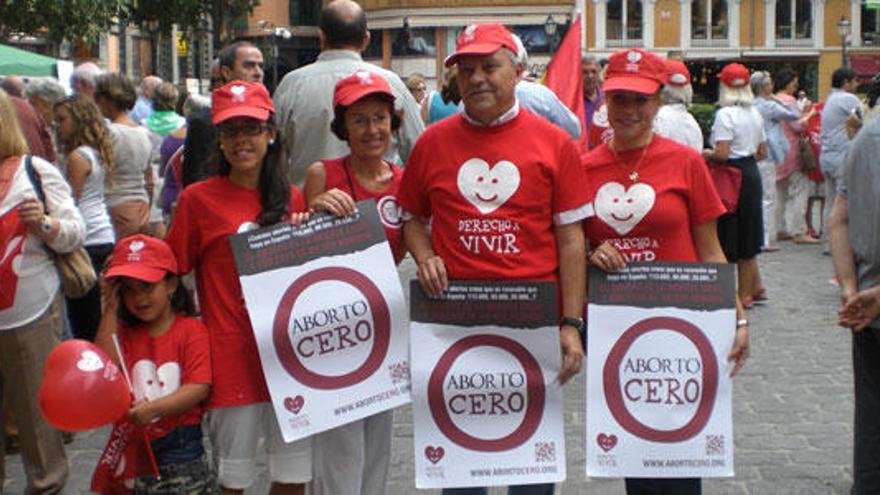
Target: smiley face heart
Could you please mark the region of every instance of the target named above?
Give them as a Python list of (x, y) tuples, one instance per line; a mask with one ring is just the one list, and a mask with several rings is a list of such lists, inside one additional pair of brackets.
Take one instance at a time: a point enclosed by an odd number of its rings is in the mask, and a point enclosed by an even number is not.
[(298, 414), (302, 408), (304, 404), (304, 398), (302, 395), (298, 395), (295, 397), (286, 397), (284, 400), (284, 405), (286, 409), (294, 414)]
[(443, 458), (445, 454), (445, 450), (441, 446), (435, 447), (431, 446), (427, 446), (424, 452), (426, 457), (432, 464), (436, 464)]
[(633, 184), (628, 190), (622, 184), (615, 182), (608, 182), (597, 191), (595, 199), (595, 210), (598, 217), (612, 228), (620, 235), (625, 235), (635, 227), (653, 207), (655, 200), (655, 191), (650, 185), (642, 183)]
[(601, 433), (597, 436), (596, 441), (598, 445), (604, 452), (608, 452), (616, 446), (618, 438), (613, 434), (608, 435)]
[(487, 162), (478, 158), (472, 158), (463, 163), (458, 172), (457, 182), (460, 193), (484, 215), (493, 212), (506, 202), (517, 190), (520, 183), (520, 174), (518, 168), (511, 162), (504, 160), (495, 163), (491, 168)]
[(87, 372), (93, 372), (104, 368), (104, 363), (98, 354), (91, 350), (87, 350), (82, 352), (81, 356), (76, 365), (78, 369)]
[(154, 361), (143, 359), (133, 365), (131, 377), (135, 398), (139, 400), (145, 399), (152, 401), (168, 395), (178, 390), (180, 386), (181, 372), (179, 364), (172, 362), (163, 363), (158, 369)]

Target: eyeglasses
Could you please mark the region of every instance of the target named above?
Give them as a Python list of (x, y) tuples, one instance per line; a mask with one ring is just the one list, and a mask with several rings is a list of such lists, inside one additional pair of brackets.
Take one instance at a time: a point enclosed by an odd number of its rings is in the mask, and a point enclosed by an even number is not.
[(216, 126), (221, 137), (231, 138), (241, 134), (248, 136), (256, 136), (269, 130), (270, 128), (269, 124), (257, 121), (248, 122), (238, 125), (220, 123)]

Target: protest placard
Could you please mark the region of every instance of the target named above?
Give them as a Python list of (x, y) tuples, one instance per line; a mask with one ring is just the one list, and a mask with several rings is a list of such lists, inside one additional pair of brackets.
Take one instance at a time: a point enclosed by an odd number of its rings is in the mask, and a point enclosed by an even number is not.
[(404, 297), (395, 265), (373, 200), (358, 202), (357, 214), (342, 218), (322, 214), (300, 227), (282, 224), (236, 235), (231, 240), (243, 291), (274, 409), (285, 441), (289, 442), (387, 410), (409, 402), (408, 320)]
[(735, 293), (733, 265), (678, 263), (631, 263), (625, 269), (612, 273), (590, 269), (589, 280), (586, 439), (586, 467), (588, 476), (629, 477), (714, 477), (733, 476), (733, 448), (730, 371), (733, 365), (726, 360), (735, 338)]
[(558, 482), (566, 478), (561, 388), (556, 378), (561, 366), (556, 285), (548, 282), (476, 282), (454, 281), (441, 297), (428, 298), (415, 281), (411, 288), (413, 409), (416, 488), (467, 487)]

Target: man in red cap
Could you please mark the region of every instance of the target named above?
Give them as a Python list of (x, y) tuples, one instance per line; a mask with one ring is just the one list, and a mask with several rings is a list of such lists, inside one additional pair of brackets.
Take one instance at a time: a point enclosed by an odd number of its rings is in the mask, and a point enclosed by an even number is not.
[(563, 360), (559, 378), (563, 383), (580, 370), (583, 354), (581, 337), (585, 282), (584, 243), (580, 222), (593, 212), (582, 189), (583, 176), (574, 143), (564, 131), (520, 107), (514, 91), (522, 68), (517, 62), (515, 43), (508, 30), (499, 24), (469, 25), (459, 36), (455, 52), (446, 59), (446, 66), (458, 66), (457, 82), (465, 110), (430, 126), (417, 142), (403, 175), (398, 201), (405, 212), (404, 239), (417, 264), (420, 284), (429, 295), (443, 293), (451, 279), (502, 280), (542, 280), (559, 282), (561, 296), (560, 338)]
[(699, 125), (687, 109), (692, 100), (693, 92), (690, 73), (684, 63), (678, 60), (668, 59), (665, 63), (667, 74), (666, 82), (661, 91), (662, 104), (654, 121), (654, 132), (660, 135), (701, 152), (704, 145), (703, 135)]

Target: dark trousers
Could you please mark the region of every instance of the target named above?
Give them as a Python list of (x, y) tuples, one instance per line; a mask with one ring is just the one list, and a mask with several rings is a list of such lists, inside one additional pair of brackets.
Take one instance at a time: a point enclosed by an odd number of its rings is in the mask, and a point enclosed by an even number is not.
[[(66, 298), (66, 310), (72, 333), (75, 338), (93, 342), (100, 322), (101, 314), (101, 298), (100, 283), (96, 283), (94, 287), (82, 298), (74, 299)], [(96, 273), (100, 275), (106, 258), (110, 255), (113, 249), (114, 244), (103, 244), (94, 246), (86, 246), (86, 250), (91, 260), (92, 265)]]
[(880, 357), (880, 329), (868, 328), (853, 335), (853, 344), (852, 348), (855, 396), (854, 440), (854, 451), (853, 472), (854, 484), (852, 492), (855, 495), (880, 493), (880, 419)]
[(685, 478), (681, 479), (673, 478), (656, 479), (648, 478), (625, 478), (626, 493), (629, 495), (701, 495), (701, 480), (698, 478)]
[[(553, 495), (555, 484), (536, 484), (534, 485), (526, 485), (510, 486), (508, 489), (508, 495)], [(488, 489), (484, 487), (474, 487), (472, 488), (461, 488), (443, 489), (443, 495), (487, 495)]]

